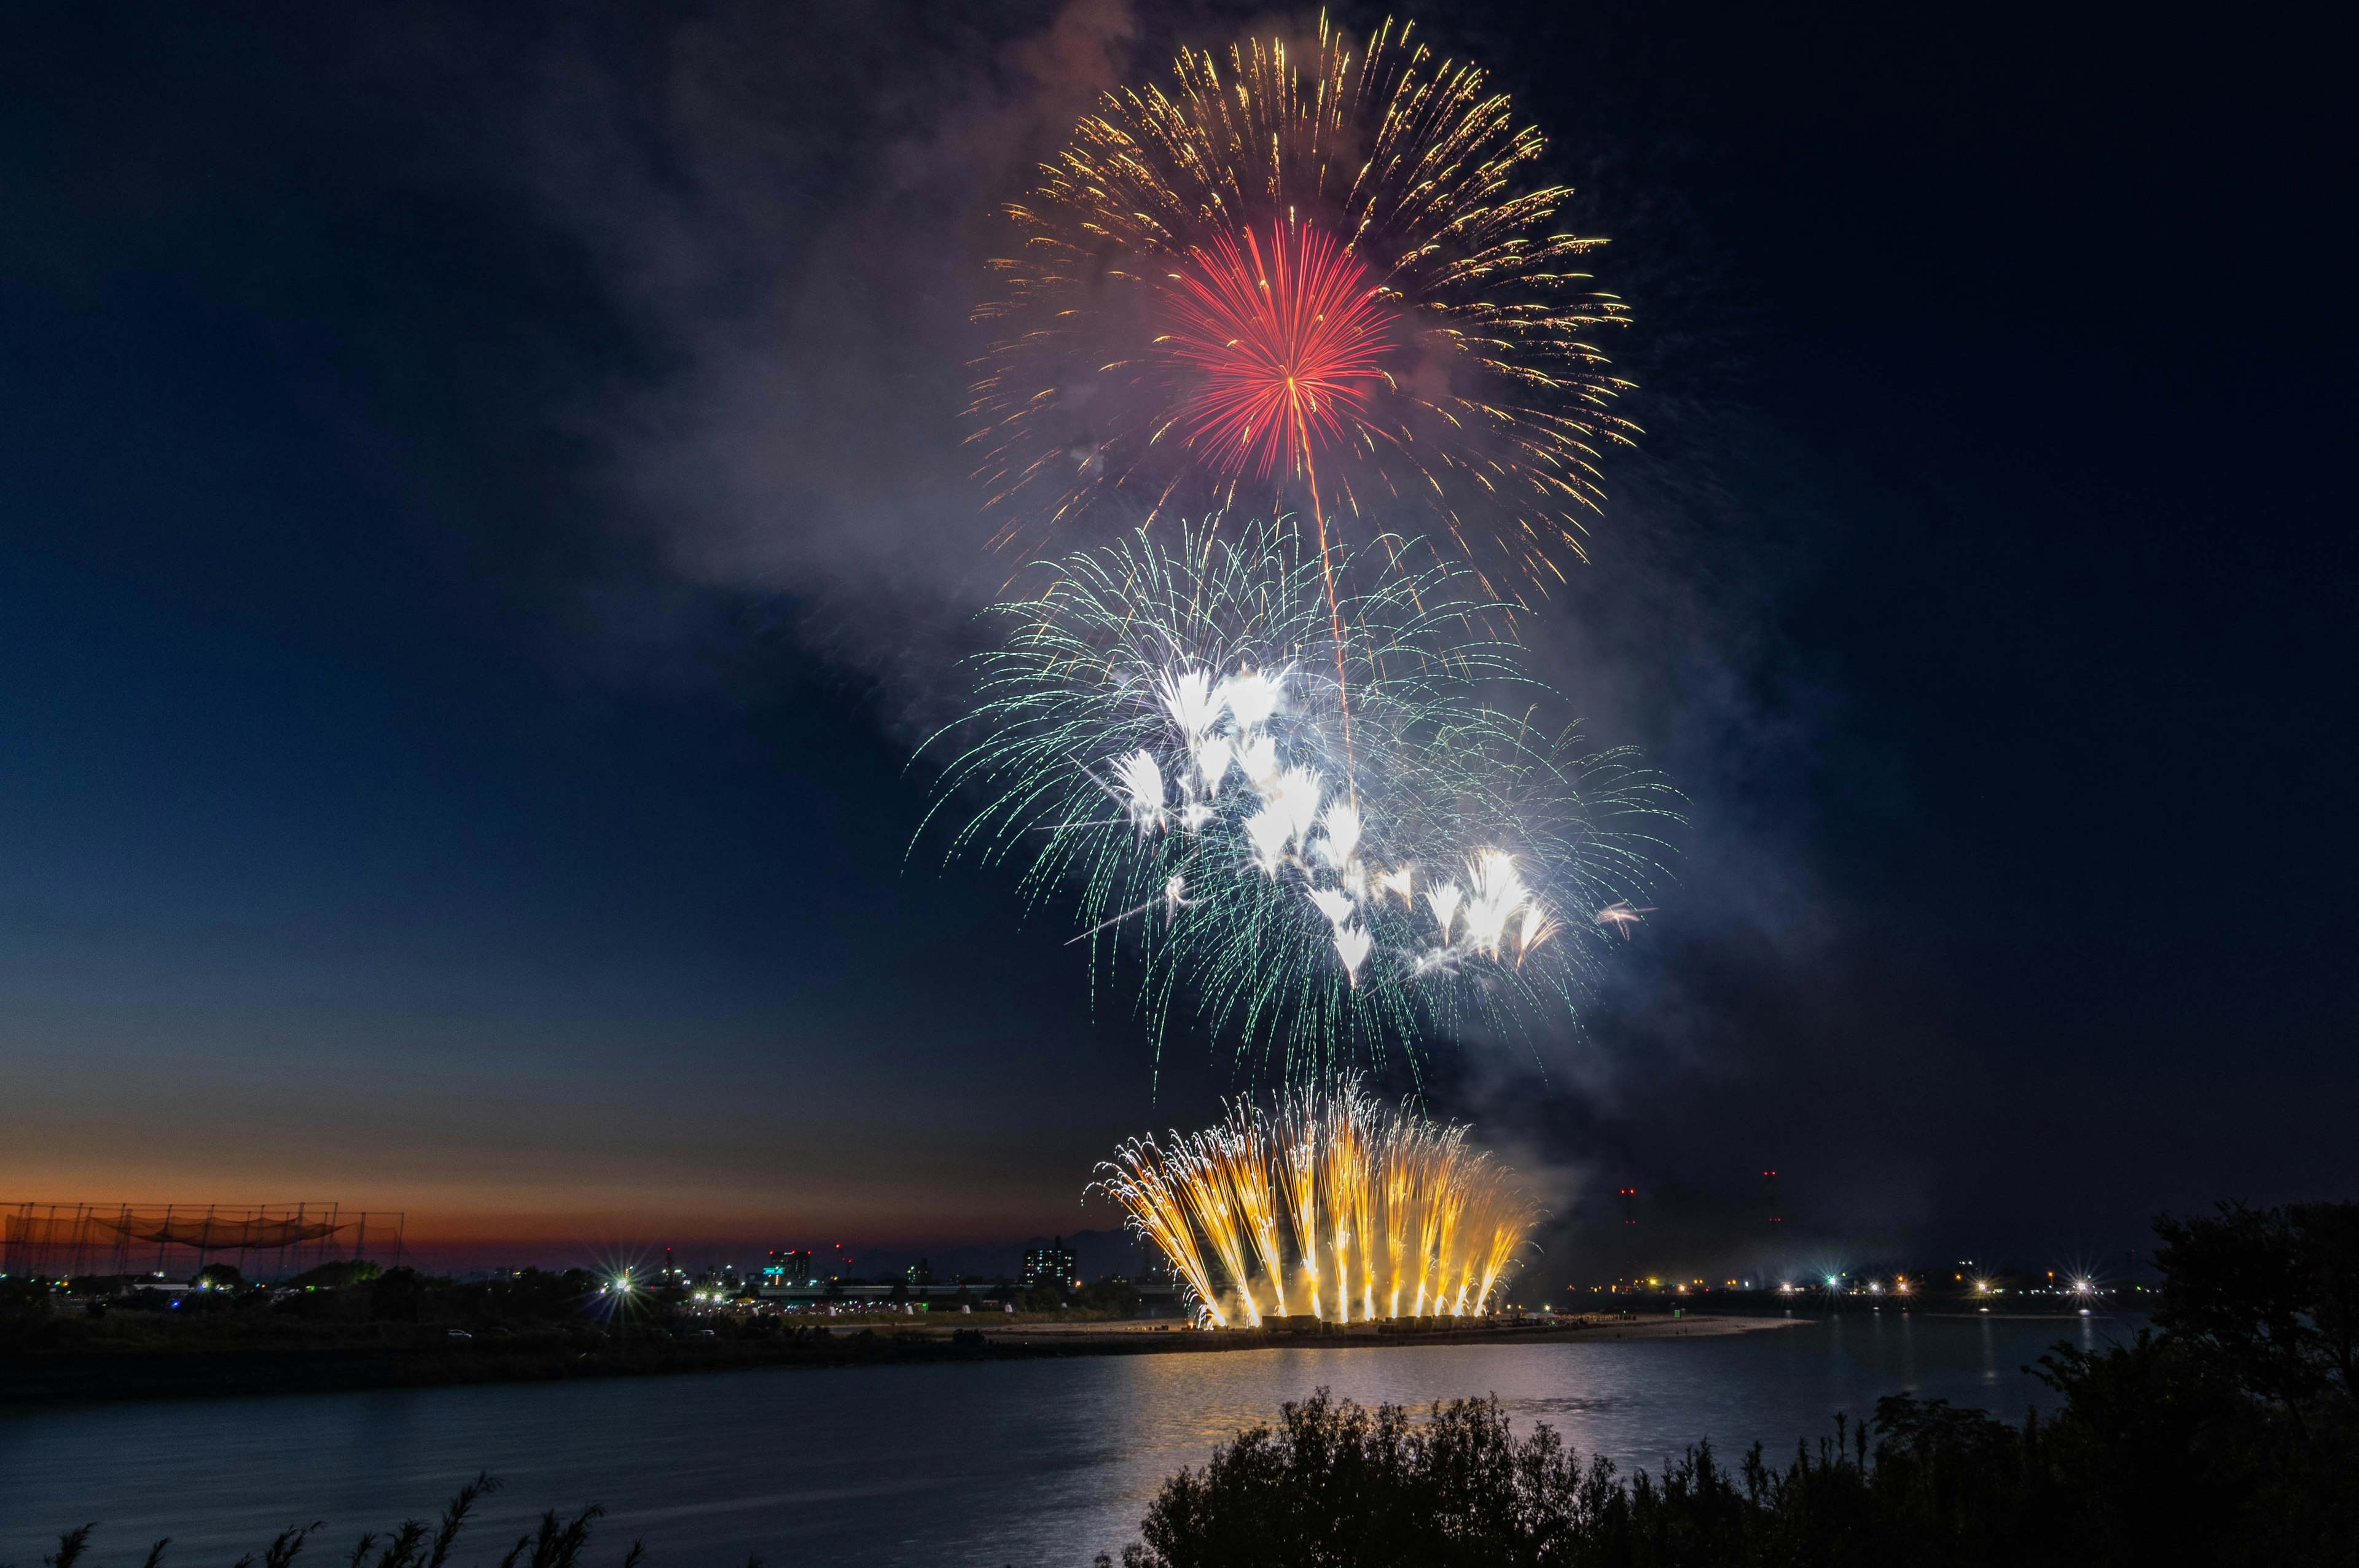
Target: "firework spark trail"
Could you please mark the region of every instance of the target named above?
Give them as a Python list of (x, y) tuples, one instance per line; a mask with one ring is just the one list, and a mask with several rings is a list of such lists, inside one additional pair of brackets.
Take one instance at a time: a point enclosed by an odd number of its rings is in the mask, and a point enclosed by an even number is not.
[(1217, 1131), (1224, 1153), (1218, 1168), (1251, 1245), (1252, 1254), (1271, 1288), (1274, 1311), (1280, 1316), (1288, 1314), (1288, 1294), (1285, 1287), (1281, 1236), (1283, 1199), (1264, 1129), (1258, 1119), (1233, 1109), (1226, 1124)]
[(1106, 1166), (1108, 1184), (1117, 1183), (1132, 1226), (1163, 1252), (1176, 1277), (1206, 1300), (1213, 1288), (1190, 1222), (1184, 1198), (1184, 1177), (1176, 1185), (1163, 1152), (1149, 1141), (1141, 1140), (1125, 1146), (1116, 1155), (1121, 1167)]
[[(1234, 1102), (1221, 1124), (1201, 1132), (1128, 1142), (1101, 1170), (1097, 1185), (1124, 1207), (1133, 1228), (1161, 1249), (1210, 1322), (1219, 1326), (1260, 1326), (1266, 1299), (1283, 1315), (1291, 1298), (1321, 1320), (1347, 1322), (1397, 1315), (1405, 1299), (1415, 1315), (1480, 1315), (1490, 1312), (1539, 1213), (1491, 1156), (1469, 1149), (1465, 1127), (1435, 1123), (1406, 1106), (1386, 1108), (1354, 1081), (1288, 1092), (1267, 1108)], [(1243, 1192), (1284, 1198), (1265, 1210), (1234, 1201)], [(1222, 1272), (1214, 1277), (1205, 1259), (1218, 1259)]]
[[(1323, 1318), (1318, 1264), (1320, 1221), (1316, 1109), (1307, 1099), (1291, 1106), (1281, 1103), (1269, 1142), (1271, 1158), (1284, 1184), (1302, 1281), (1312, 1316)], [(1210, 1303), (1214, 1297), (1200, 1292), (1200, 1300)]]
[(1033, 901), (1076, 897), (1082, 935), (1112, 964), (1144, 958), (1140, 1002), (1158, 1050), (1169, 1021), (1184, 1009), (1244, 1050), (1272, 1049), (1292, 1071), (1321, 1072), (1473, 1025), (1516, 1032), (1572, 1013), (1590, 968), (1613, 941), (1595, 915), (1647, 887), (1660, 844), (1647, 829), (1673, 817), (1671, 794), (1620, 753), (1584, 756), (1535, 730), (1529, 713), (1550, 695), (1526, 676), (1516, 646), (1484, 634), (1445, 568), (1414, 575), (1375, 567), (1361, 591), (1347, 595), (1352, 686), (1360, 695), (1359, 791), (1343, 792), (1338, 686), (1321, 674), (1327, 632), (1321, 566), (1281, 521), (1223, 538), (1210, 525), (1067, 557), (1039, 597), (995, 607), (1013, 627), (1003, 646), (980, 656), (980, 700), (937, 799), (977, 801), (974, 816), (949, 834), (948, 853), (1017, 859)]
[(1487, 596), (1508, 598), (1497, 569), (1544, 589), (1581, 551), (1584, 518), (1601, 506), (1600, 450), (1636, 433), (1612, 407), (1628, 383), (1612, 373), (1595, 334), (1627, 320), (1621, 302), (1590, 288), (1578, 259), (1602, 243), (1560, 228), (1570, 189), (1525, 181), (1546, 145), (1473, 65), (1441, 59), (1389, 21), (1357, 49), (1322, 19), (1315, 41), (1300, 51), (1265, 38), (1180, 57), (1169, 82), (1109, 92), (1009, 214), (1020, 243), (995, 266), (1002, 287), (976, 314), (998, 332), (974, 388), (972, 440), (1006, 543), (1025, 546), (1102, 510), (1129, 524), (1226, 510), (1240, 520), (1268, 515), (1304, 488), (1322, 535), (1333, 512), (1364, 544), (1376, 516), (1483, 574)]
[(1272, 223), (1265, 258), (1263, 235), (1246, 229), (1243, 247), (1225, 232), (1190, 251), (1188, 269), (1172, 275), (1171, 330), (1157, 340), (1169, 363), (1194, 372), (1197, 384), (1174, 428), (1214, 470), (1267, 477), (1304, 471), (1319, 446), (1343, 438), (1349, 425), (1360, 422), (1384, 378), (1382, 361), (1390, 319), (1366, 270), (1335, 239), (1299, 224)]
[(1316, 530), (1337, 673), (1337, 699), (1344, 748), (1346, 789), (1357, 798), (1342, 612), (1313, 453), (1365, 416), (1369, 397), (1385, 376), (1381, 362), (1388, 317), (1377, 302), (1381, 292), (1345, 247), (1319, 232), (1292, 222), (1270, 224), (1267, 259), (1254, 230), (1244, 232), (1244, 249), (1225, 232), (1189, 252), (1190, 268), (1170, 276), (1178, 287), (1170, 304), (1173, 330), (1156, 340), (1171, 364), (1194, 373), (1197, 384), (1177, 423), (1181, 438), (1212, 470), (1299, 477), (1306, 484)]

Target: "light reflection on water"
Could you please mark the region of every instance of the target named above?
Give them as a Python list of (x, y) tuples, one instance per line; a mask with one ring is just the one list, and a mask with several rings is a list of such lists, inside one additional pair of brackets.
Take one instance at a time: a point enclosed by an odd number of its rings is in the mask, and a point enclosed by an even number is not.
[(1375, 1349), (1296, 1349), (706, 1376), (132, 1405), (0, 1415), (0, 1563), (37, 1563), (60, 1530), (96, 1518), (101, 1560), (117, 1560), (168, 1533), (177, 1562), (255, 1550), (283, 1526), (326, 1519), (325, 1547), (432, 1509), (480, 1467), (509, 1483), (481, 1514), (461, 1561), (490, 1560), (541, 1509), (599, 1500), (610, 1510), (592, 1545), (593, 1564), (617, 1561), (630, 1539), (645, 1538), (656, 1568), (724, 1568), (756, 1552), (777, 1563), (1085, 1563), (1097, 1550), (1119, 1550), (1162, 1477), (1321, 1384), (1357, 1400), (1412, 1403), (1495, 1392), (1519, 1429), (1544, 1420), (1581, 1450), (1653, 1469), (1705, 1437), (1730, 1461), (1757, 1439), (1778, 1459), (1829, 1430), (1832, 1414), (1867, 1415), (1879, 1394), (1907, 1390), (2017, 1418), (2049, 1393), (2018, 1370), (2060, 1339), (2089, 1348), (2123, 1331), (2116, 1323), (1925, 1318), (1889, 1313), (1729, 1337)]

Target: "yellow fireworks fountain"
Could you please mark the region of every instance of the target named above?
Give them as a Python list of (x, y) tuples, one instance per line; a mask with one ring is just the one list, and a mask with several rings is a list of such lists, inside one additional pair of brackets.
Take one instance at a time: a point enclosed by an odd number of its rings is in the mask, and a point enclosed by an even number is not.
[(1323, 1322), (1487, 1314), (1524, 1246), (1539, 1211), (1489, 1154), (1470, 1148), (1465, 1126), (1435, 1123), (1406, 1107), (1386, 1108), (1356, 1084), (1290, 1092), (1267, 1108), (1239, 1102), (1211, 1130), (1127, 1142), (1102, 1170), (1097, 1186), (1124, 1206), (1135, 1229), (1156, 1245), (1214, 1326), (1260, 1327), (1271, 1316), (1309, 1315)]

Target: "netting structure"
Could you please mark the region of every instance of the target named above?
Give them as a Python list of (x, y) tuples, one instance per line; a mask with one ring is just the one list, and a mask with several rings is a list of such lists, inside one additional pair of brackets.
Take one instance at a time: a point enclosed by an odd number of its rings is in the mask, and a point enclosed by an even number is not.
[(388, 1263), (400, 1257), (405, 1215), (396, 1211), (347, 1211), (339, 1204), (223, 1205), (54, 1204), (24, 1202), (0, 1208), (0, 1274), (62, 1279), (93, 1276), (155, 1275), (190, 1279), (209, 1263), (228, 1262), (250, 1278), (282, 1279), (325, 1263), (367, 1258)]

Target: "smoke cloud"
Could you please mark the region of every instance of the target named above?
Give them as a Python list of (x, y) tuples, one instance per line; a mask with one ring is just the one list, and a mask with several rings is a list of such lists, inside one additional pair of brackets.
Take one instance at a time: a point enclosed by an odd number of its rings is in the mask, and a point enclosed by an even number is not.
[(892, 707), (922, 722), (980, 608), (1017, 564), (990, 557), (958, 425), (977, 338), (968, 322), (997, 211), (1097, 93), (1126, 74), (1135, 26), (1125, 0), (1073, 0), (1028, 25), (1022, 7), (737, 8), (645, 41), (636, 54), (579, 38), (556, 49), (530, 121), (538, 200), (588, 247), (639, 342), (650, 374), (592, 401), (582, 416), (612, 460), (617, 526), (648, 542), (678, 579), (716, 594), (790, 604), (798, 633), (826, 659), (874, 678)]
[[(611, 462), (612, 528), (651, 549), (671, 586), (782, 615), (808, 648), (872, 685), (886, 726), (910, 740), (958, 711), (957, 660), (975, 637), (973, 616), (1025, 563), (993, 554), (959, 420), (980, 335), (968, 319), (1005, 202), (1103, 88), (1161, 68), (1175, 21), (1136, 15), (1124, 0), (955, 8), (901, 0), (853, 11), (724, 9), (649, 38), (571, 38), (553, 49), (526, 113), (535, 200), (587, 249), (636, 339), (645, 374), (583, 395), (581, 421)], [(1797, 989), (1827, 963), (1834, 925), (1799, 847), (1825, 768), (1878, 776), (1873, 747), (1831, 753), (1840, 705), (1778, 629), (1829, 535), (1806, 507), (1766, 516), (1747, 495), (1808, 493), (1817, 482), (1743, 406), (1750, 324), (1715, 269), (1705, 227), (1663, 179), (1647, 137), (1596, 121), (1551, 125), (1557, 176), (1583, 192), (1571, 226), (1614, 240), (1594, 264), (1602, 284), (1631, 299), (1639, 327), (1612, 348), (1640, 387), (1626, 407), (1649, 432), (1638, 454), (1614, 454), (1587, 566), (1522, 633), (1594, 745), (1636, 744), (1689, 797), (1663, 894), (1578, 1028), (1443, 1052), (1420, 1080), (1441, 1109), (1480, 1120), (1548, 1182), (1566, 1215), (1631, 1173), (1686, 1157), (1679, 1108), (1699, 1094), (1725, 1099), (1816, 1049)], [(1910, 1207), (1911, 1172), (1895, 1166), (1878, 1188)]]

